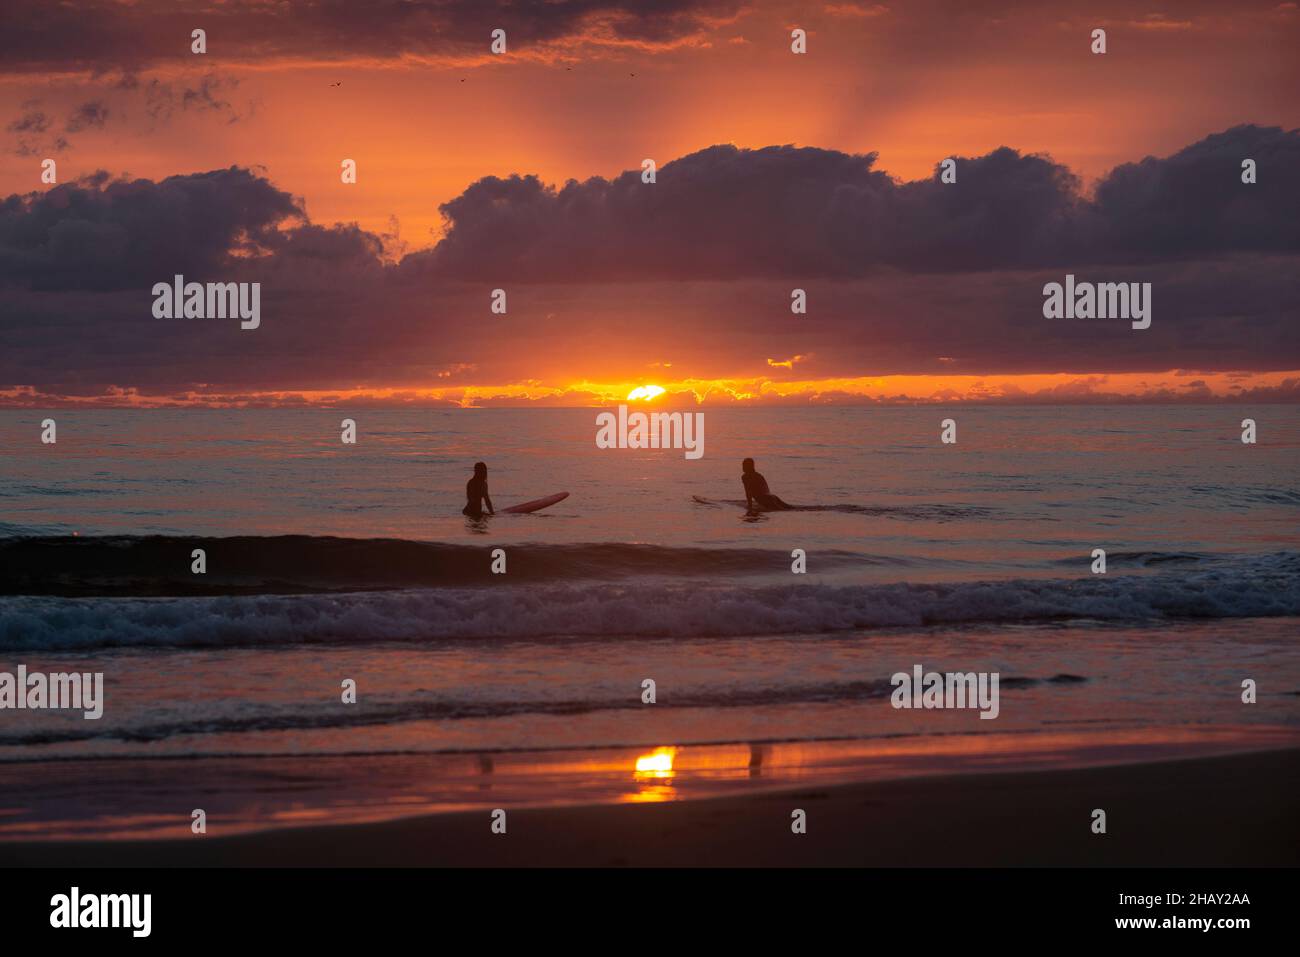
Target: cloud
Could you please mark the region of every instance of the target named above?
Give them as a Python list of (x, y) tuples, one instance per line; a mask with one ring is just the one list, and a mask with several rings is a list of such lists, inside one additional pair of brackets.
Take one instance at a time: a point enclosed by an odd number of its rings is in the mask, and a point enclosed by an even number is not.
[(173, 272), (208, 272), (228, 265), (233, 255), (288, 247), (291, 237), (276, 230), (281, 221), (304, 218), (301, 210), (291, 197), (244, 168), (169, 177), (157, 183), (146, 180), (116, 180), (102, 172), (77, 182), (58, 185), (43, 193), (10, 196), (0, 203), (0, 283), (20, 283), (38, 291), (73, 290), (110, 290), (136, 287)]
[(215, 72), (210, 71), (189, 82), (171, 82), (153, 78), (143, 81), (133, 72), (124, 73), (118, 83), (118, 88), (140, 92), (143, 96), (145, 112), (154, 123), (168, 124), (176, 110), (199, 113), (208, 112), (224, 116), (233, 124), (245, 116), (227, 97), (239, 87), (239, 78), (218, 76)]
[(413, 0), (380, 4), (342, 0), (302, 0), (291, 5), (252, 0), (226, 0), (218, 5), (163, 0), (81, 0), (67, 3), (11, 5), (0, 41), (0, 73), (44, 71), (101, 72), (109, 68), (138, 69), (164, 63), (188, 63), (196, 56), (190, 52), (190, 31), (199, 26), (208, 32), (208, 54), (226, 61), (319, 60), (478, 59), (487, 56), (492, 29), (505, 28), (510, 52), (527, 58), (581, 45), (596, 48), (671, 49), (683, 43), (699, 41), (715, 25), (733, 20), (741, 8), (740, 0), (524, 0)]
[[(607, 281), (862, 278), (889, 271), (920, 274), (1029, 270), (1183, 261), (1300, 252), (1300, 185), (1287, 173), (1300, 166), (1300, 132), (1240, 125), (1206, 138), (1172, 155), (1119, 166), (1099, 182), (1093, 198), (1083, 196), (1077, 176), (1049, 159), (1003, 147), (979, 157), (958, 158), (958, 183), (945, 185), (938, 177), (902, 184), (875, 168), (875, 156), (779, 145), (753, 151), (718, 145), (664, 164), (654, 185), (643, 183), (638, 171), (550, 188), (534, 176), (484, 177), (441, 208), (449, 227), (438, 245), (403, 257), (398, 270), (406, 280), (578, 283)], [(279, 254), (292, 260), (344, 256), (355, 263), (383, 255), (389, 237), (309, 223), (297, 200), (247, 169), (233, 168), (161, 180), (115, 180), (105, 173), (41, 193), (8, 197), (0, 206), (0, 281), (30, 280), (34, 288), (124, 288), (151, 272), (223, 268), (233, 256)], [(78, 130), (104, 122), (103, 104), (89, 101), (76, 111)], [(1242, 158), (1256, 159), (1260, 182), (1243, 185), (1239, 173)], [(43, 122), (28, 115), (22, 122), (36, 129)]]
[(1127, 25), (1137, 29), (1150, 30), (1170, 30), (1175, 31), (1192, 29), (1192, 21), (1182, 20), (1171, 20), (1162, 13), (1150, 13), (1137, 20), (1128, 21)]
[(855, 156), (829, 150), (777, 146), (754, 150), (714, 146), (663, 165), (654, 184), (643, 183), (639, 171), (550, 188), (533, 176), (485, 177), (441, 208), (449, 226), (441, 244), (413, 260), (441, 274), (478, 278), (505, 273), (532, 281), (601, 280), (629, 278), (736, 278), (746, 276), (859, 276), (879, 265), (919, 271), (1036, 264), (1050, 248), (1061, 248), (1068, 214), (1078, 199), (1069, 171), (1045, 159), (1005, 149), (963, 163), (963, 188), (946, 187), (935, 181), (900, 185), (875, 167), (876, 154)]
[(796, 364), (807, 361), (811, 356), (799, 354), (784, 360), (778, 360), (767, 357), (766, 362), (769, 367), (778, 368), (793, 369)]
[[(552, 188), (533, 176), (485, 177), (441, 208), (449, 227), (437, 248), (408, 257), (408, 265), (441, 275), (477, 279), (506, 275), (533, 282), (735, 278), (765, 276), (852, 278), (885, 268), (921, 273), (1170, 260), (1248, 252), (1300, 251), (1300, 183), (1289, 172), (1300, 167), (1300, 132), (1239, 125), (1160, 160), (1152, 157), (1116, 168), (1097, 186), (1095, 200), (1084, 196), (1077, 176), (1048, 158), (1005, 148), (957, 161), (957, 183), (942, 183), (939, 177), (901, 184), (875, 168), (876, 154), (850, 155), (830, 150), (776, 146), (753, 150), (718, 145), (666, 163), (653, 184), (644, 183), (638, 170)], [(1250, 157), (1264, 170), (1255, 185), (1240, 182), (1241, 159)]]
[(78, 106), (68, 118), (65, 125), (65, 130), (70, 133), (77, 133), (92, 128), (103, 128), (108, 116), (108, 107), (101, 101), (89, 101)]
[[(71, 144), (66, 135), (58, 135), (48, 139), (43, 136), (52, 128), (53, 123), (48, 114), (40, 108), (40, 100), (28, 100), (23, 105), (23, 112), (20, 117), (7, 125), (6, 130), (17, 135), (11, 152), (21, 156), (60, 153), (70, 148)], [(104, 127), (109, 114), (109, 107), (101, 100), (83, 102), (71, 112), (65, 121), (64, 133), (70, 135)]]
[(49, 117), (42, 111), (28, 107), (18, 119), (8, 124), (7, 131), (21, 133), (44, 133), (50, 126)]
[[(1300, 247), (1295, 230), (1294, 133), (1238, 126), (1173, 154), (1120, 167), (1086, 197), (1072, 173), (1047, 159), (1002, 149), (958, 163), (958, 183), (899, 183), (875, 168), (873, 157), (782, 146), (750, 151), (720, 145), (665, 164), (655, 185), (642, 184), (637, 172), (549, 189), (532, 177), (484, 178), (444, 207), (452, 228), (435, 248), (396, 258), (390, 237), (349, 224), (315, 224), (295, 197), (241, 166), (151, 180), (95, 176), (0, 201), (0, 313), (6, 317), (6, 347), (0, 354), (0, 390), (27, 385), (43, 393), (101, 395), (109, 386), (156, 395), (205, 390), (230, 395), (412, 387), (420, 383), (560, 383), (560, 396), (572, 382), (641, 377), (650, 363), (699, 380), (775, 375), (821, 381), (891, 375), (966, 376), (1066, 372), (1083, 376), (1172, 369), (1276, 372), (1300, 369)], [(180, 273), (189, 281), (261, 281), (263, 325), (252, 334), (233, 323), (155, 320), (150, 311), (152, 285)], [(1067, 271), (1086, 281), (1153, 283), (1153, 324), (1136, 333), (1124, 322), (1043, 320), (1041, 289)], [(1245, 148), (1261, 163), (1259, 184), (1240, 184), (1237, 154)], [(789, 291), (796, 285), (808, 291), (808, 316), (791, 317)], [(489, 313), (489, 291), (508, 288), (509, 314)]]
[(830, 16), (851, 19), (868, 19), (886, 15), (890, 12), (887, 6), (880, 4), (861, 4), (849, 2), (833, 2), (824, 4), (823, 10)]
[[(1300, 250), (1300, 183), (1291, 171), (1300, 169), (1300, 131), (1243, 124), (1209, 136), (1166, 158), (1148, 158), (1116, 167), (1097, 186), (1095, 207), (1106, 228), (1100, 238), (1117, 254), (1164, 259), (1233, 252)], [(1258, 183), (1251, 185), (1241, 183), (1242, 161), (1253, 158), (1258, 168)]]
[[(39, 100), (29, 100), (23, 104), (23, 113), (5, 127), (8, 132), (15, 134), (14, 144), (9, 151), (19, 156), (30, 156), (42, 152), (43, 135), (50, 129), (51, 123), (50, 117), (40, 108)], [(44, 152), (60, 152), (68, 146), (67, 139), (59, 137), (47, 146)]]

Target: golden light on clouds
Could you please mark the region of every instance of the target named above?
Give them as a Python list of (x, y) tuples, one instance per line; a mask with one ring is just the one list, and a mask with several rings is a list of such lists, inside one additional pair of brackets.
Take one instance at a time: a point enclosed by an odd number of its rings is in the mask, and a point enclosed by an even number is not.
[(1270, 390), (1286, 393), (1300, 383), (1300, 370), (1269, 372), (1199, 372), (1167, 370), (1143, 373), (1069, 373), (962, 375), (898, 375), (805, 379), (777, 379), (770, 377), (662, 380), (664, 385), (644, 386), (632, 382), (538, 381), (437, 387), (357, 386), (341, 389), (293, 390), (226, 393), (213, 390), (190, 390), (151, 395), (134, 388), (117, 388), (91, 395), (58, 395), (22, 385), (0, 390), (0, 405), (35, 408), (91, 406), (134, 407), (329, 407), (345, 404), (371, 403), (397, 407), (422, 405), (472, 407), (507, 406), (603, 407), (626, 401), (661, 400), (674, 406), (768, 404), (882, 403), (887, 404), (964, 403), (1020, 401), (1088, 402), (1101, 399), (1176, 401), (1182, 399), (1212, 400), (1251, 396), (1260, 399)]

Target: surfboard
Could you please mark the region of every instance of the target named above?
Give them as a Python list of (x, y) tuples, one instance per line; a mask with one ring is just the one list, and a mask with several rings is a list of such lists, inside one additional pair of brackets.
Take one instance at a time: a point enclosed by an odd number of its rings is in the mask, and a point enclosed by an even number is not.
[(569, 497), (569, 492), (560, 492), (549, 496), (499, 510), (503, 513), (514, 514), (531, 513), (555, 504)]

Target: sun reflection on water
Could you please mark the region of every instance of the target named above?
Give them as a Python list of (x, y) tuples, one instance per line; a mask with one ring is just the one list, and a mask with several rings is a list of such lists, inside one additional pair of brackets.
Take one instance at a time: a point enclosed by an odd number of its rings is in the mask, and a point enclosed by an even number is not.
[(633, 779), (641, 787), (638, 793), (629, 797), (632, 801), (656, 801), (672, 799), (676, 793), (673, 785), (674, 773), (674, 763), (677, 747), (660, 747), (647, 754), (636, 757)]

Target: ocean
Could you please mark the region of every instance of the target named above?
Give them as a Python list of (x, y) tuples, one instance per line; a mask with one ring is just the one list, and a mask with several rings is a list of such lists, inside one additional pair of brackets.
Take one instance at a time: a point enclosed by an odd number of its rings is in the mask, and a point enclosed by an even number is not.
[[(162, 830), (174, 796), (204, 768), (214, 817), (241, 829), (474, 805), (486, 774), (524, 768), (533, 800), (671, 798), (695, 770), (711, 787), (752, 780), (760, 766), (778, 783), (851, 761), (939, 769), (1029, 760), (1071, 766), (1113, 747), (1244, 750), (1290, 740), (1300, 726), (1300, 548), (1300, 407), (1170, 406), (705, 408), (704, 457), (692, 462), (679, 450), (597, 449), (595, 409), (5, 410), (0, 424), (0, 670), (103, 672), (107, 699), (99, 721), (68, 711), (0, 710), (0, 837), (133, 836)], [(892, 674), (924, 670), (999, 673), (1002, 704), (996, 721), (972, 711), (892, 708)], [(564, 490), (570, 497), (542, 512), (469, 520), (459, 512), (476, 461), (485, 460), (497, 509)], [(793, 511), (746, 515), (739, 466), (748, 455)], [(619, 762), (668, 754), (650, 792)], [(1257, 420), (1258, 444), (1241, 443), (1241, 419)], [(57, 420), (57, 444), (40, 443), (42, 419)], [(357, 444), (340, 442), (341, 419), (356, 419)], [(940, 443), (941, 420), (956, 420), (956, 444)], [(206, 573), (191, 573), (192, 550), (205, 550)], [(1242, 703), (1244, 679), (1257, 683), (1257, 702)], [(1096, 548), (1106, 550), (1106, 573), (1093, 573)], [(492, 572), (494, 549), (504, 550), (505, 574)], [(355, 681), (356, 703), (341, 701), (346, 680)], [(792, 573), (800, 549), (807, 572)]]

